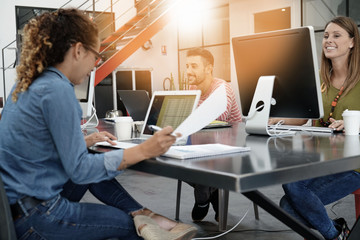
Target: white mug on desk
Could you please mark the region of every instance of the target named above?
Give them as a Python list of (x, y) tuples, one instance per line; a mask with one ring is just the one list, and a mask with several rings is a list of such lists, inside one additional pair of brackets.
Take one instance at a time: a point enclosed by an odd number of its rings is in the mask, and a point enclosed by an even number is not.
[(115, 133), (118, 140), (120, 140), (131, 139), (132, 133), (133, 124), (133, 120), (130, 116), (127, 116), (123, 117), (115, 117), (114, 121), (115, 123)]
[(351, 110), (347, 110), (347, 109), (343, 112), (342, 116), (343, 116), (345, 132), (345, 135), (359, 135), (360, 119), (360, 111)]

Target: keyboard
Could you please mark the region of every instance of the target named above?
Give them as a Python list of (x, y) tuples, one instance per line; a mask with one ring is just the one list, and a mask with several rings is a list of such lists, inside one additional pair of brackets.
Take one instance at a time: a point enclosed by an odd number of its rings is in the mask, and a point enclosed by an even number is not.
[[(271, 130), (278, 130), (285, 131), (283, 130), (294, 131), (300, 131), (309, 132), (326, 133), (331, 133), (338, 132), (334, 130), (334, 129), (326, 127), (305, 126), (286, 125), (270, 125), (267, 127)], [(342, 132), (341, 130), (340, 132)]]

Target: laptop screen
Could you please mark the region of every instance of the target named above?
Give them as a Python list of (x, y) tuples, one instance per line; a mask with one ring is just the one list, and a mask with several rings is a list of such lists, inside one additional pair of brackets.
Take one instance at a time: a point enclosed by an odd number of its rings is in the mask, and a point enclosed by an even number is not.
[(153, 131), (149, 130), (149, 125), (155, 125), (161, 127), (172, 126), (174, 130), (189, 116), (196, 107), (198, 103), (200, 95), (200, 91), (174, 91), (172, 95), (170, 91), (165, 93), (163, 92), (155, 92), (151, 101), (149, 107), (145, 121), (144, 127), (142, 135), (153, 135)]

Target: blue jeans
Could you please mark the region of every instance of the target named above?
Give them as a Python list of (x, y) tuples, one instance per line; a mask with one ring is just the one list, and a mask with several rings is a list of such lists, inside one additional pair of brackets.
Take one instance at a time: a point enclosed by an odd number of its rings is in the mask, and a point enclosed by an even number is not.
[(120, 185), (116, 179), (111, 179), (113, 180), (104, 181), (97, 183), (83, 185), (79, 185), (69, 181), (65, 184), (61, 193), (61, 196), (66, 198), (70, 201), (75, 202), (79, 202), (88, 190), (99, 200), (105, 204), (120, 209), (126, 213), (129, 214), (134, 211), (144, 208), (136, 200), (132, 198), (130, 194)]
[[(62, 194), (50, 200), (44, 202), (31, 209), (22, 217), (15, 221), (16, 232), (19, 239), (92, 239), (105, 239), (109, 238), (132, 239), (141, 239), (136, 233), (132, 217), (131, 218), (130, 213), (143, 208), (140, 204), (135, 201), (117, 181), (115, 179), (108, 181), (104, 181), (99, 183), (84, 185), (77, 185), (71, 182), (66, 183)], [(88, 203), (79, 203), (79, 201), (88, 189), (94, 194), (94, 196), (107, 205)]]
[(338, 236), (339, 232), (335, 227), (334, 221), (329, 218), (325, 208), (325, 206), (338, 200), (350, 194), (354, 191), (360, 188), (360, 173), (355, 171), (349, 171), (341, 173), (296, 182), (282, 185), (285, 193), (285, 194), (280, 201), (280, 205), (283, 209), (306, 225), (319, 231), (325, 239), (332, 239)]

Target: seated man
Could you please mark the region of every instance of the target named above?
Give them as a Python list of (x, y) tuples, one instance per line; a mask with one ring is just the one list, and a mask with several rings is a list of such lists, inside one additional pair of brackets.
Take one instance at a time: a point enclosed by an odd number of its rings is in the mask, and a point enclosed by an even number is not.
[[(201, 90), (201, 96), (199, 101), (199, 105), (206, 99), (221, 85), (225, 85), (227, 96), (227, 106), (226, 111), (217, 118), (217, 120), (224, 121), (232, 123), (237, 122), (241, 122), (241, 115), (239, 107), (236, 101), (234, 92), (231, 87), (231, 85), (224, 80), (213, 77), (214, 57), (209, 51), (202, 48), (196, 48), (188, 51), (187, 54), (187, 62), (186, 64), (188, 81), (190, 90)], [(218, 190), (215, 188), (195, 184), (191, 184), (194, 188), (195, 203), (192, 212), (192, 217), (193, 221), (201, 221), (207, 215), (210, 202), (212, 203), (214, 211), (216, 212), (215, 217), (216, 221), (218, 221)]]

